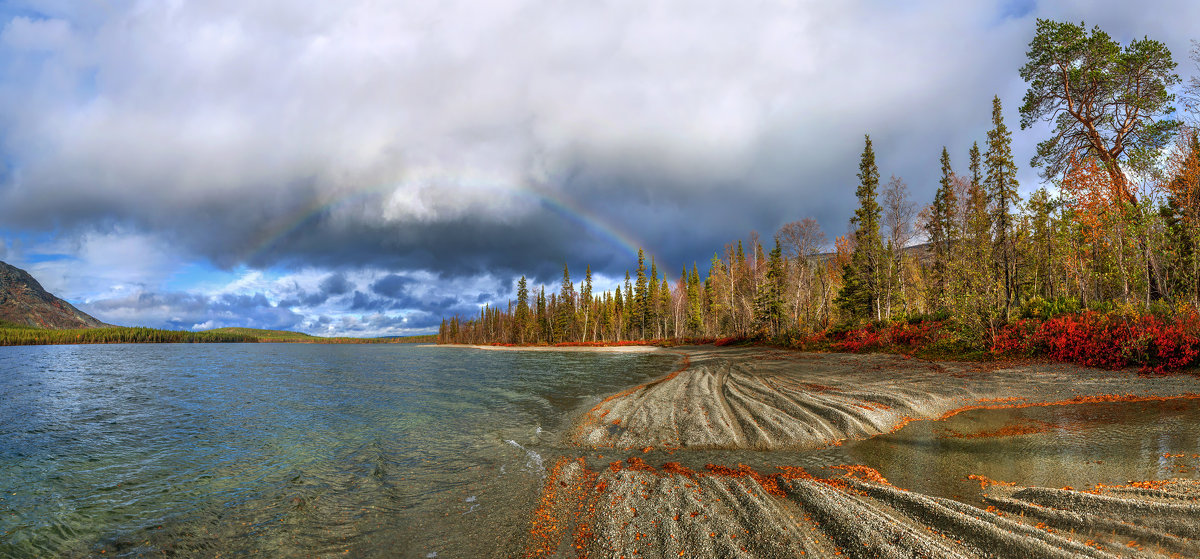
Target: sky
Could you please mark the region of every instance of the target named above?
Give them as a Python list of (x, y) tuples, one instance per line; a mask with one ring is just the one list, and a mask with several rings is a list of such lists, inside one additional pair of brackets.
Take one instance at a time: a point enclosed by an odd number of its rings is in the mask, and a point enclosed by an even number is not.
[(882, 176), (901, 176), (918, 204), (928, 204), (936, 190), (941, 148), (948, 147), (955, 169), (964, 170), (970, 143), (985, 140), (993, 95), (1001, 97), (1025, 194), (1043, 182), (1028, 163), (1047, 126), (1020, 130), (1018, 108), (1026, 87), (1018, 75), (1038, 17), (1098, 25), (1121, 43), (1147, 36), (1169, 46), (1185, 81), (1197, 71), (1189, 56), (1200, 4), (1188, 1), (908, 1), (492, 0), (423, 2), (182, 0), (0, 1), (0, 259), (29, 271), (49, 290), (107, 323), (185, 329), (237, 326), (296, 330), (323, 335), (382, 336), (431, 332), (445, 315), (474, 316), (483, 304), (506, 306), (521, 274), (556, 291), (566, 264), (577, 282), (590, 265), (599, 288), (609, 288), (635, 266), (639, 246), (673, 277), (694, 262), (704, 271), (714, 252), (754, 231), (767, 240), (786, 222), (815, 217), (830, 239), (845, 233), (854, 208), (857, 165), (865, 134), (871, 134)]

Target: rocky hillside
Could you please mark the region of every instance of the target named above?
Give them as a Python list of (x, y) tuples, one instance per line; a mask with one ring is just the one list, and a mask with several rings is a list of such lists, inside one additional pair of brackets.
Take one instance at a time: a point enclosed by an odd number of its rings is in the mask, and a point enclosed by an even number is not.
[(77, 309), (69, 303), (44, 290), (40, 284), (27, 272), (0, 261), (0, 321), (44, 328), (61, 329), (93, 328), (107, 325)]

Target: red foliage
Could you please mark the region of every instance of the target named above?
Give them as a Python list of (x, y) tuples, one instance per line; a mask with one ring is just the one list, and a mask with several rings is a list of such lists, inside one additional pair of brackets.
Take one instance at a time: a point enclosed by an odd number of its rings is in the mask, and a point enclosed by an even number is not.
[(882, 348), (884, 342), (882, 334), (872, 326), (869, 327), (847, 331), (841, 340), (833, 343), (832, 346), (836, 351), (855, 352), (859, 352), (867, 350)]
[[(834, 340), (829, 347), (835, 351), (856, 352), (889, 349), (910, 354), (920, 351), (940, 339), (943, 323), (938, 321), (924, 321), (915, 323), (899, 322), (884, 326), (869, 326), (834, 335)], [(805, 348), (814, 345), (830, 335), (826, 333), (820, 333), (806, 338), (799, 343)]]
[(1167, 319), (1152, 315), (1133, 317), (1115, 314), (1103, 314), (1090, 311), (1081, 314), (1060, 316), (1041, 322), (1026, 320), (1005, 326), (994, 337), (991, 351), (994, 356), (1041, 355), (1054, 360), (1095, 367), (1118, 369), (1130, 366), (1140, 366), (1142, 370), (1161, 373), (1194, 365), (1200, 355), (1200, 318), (1194, 310)]

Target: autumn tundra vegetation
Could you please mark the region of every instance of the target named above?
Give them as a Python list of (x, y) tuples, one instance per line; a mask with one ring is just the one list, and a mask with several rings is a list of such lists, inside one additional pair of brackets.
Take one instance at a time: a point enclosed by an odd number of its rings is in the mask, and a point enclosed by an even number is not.
[[(444, 319), (437, 338), (442, 343), (511, 344), (598, 344), (746, 339), (800, 348), (845, 351), (885, 350), (958, 357), (1040, 357), (1111, 368), (1134, 366), (1157, 372), (1193, 366), (1200, 355), (1200, 148), (1196, 126), (1200, 81), (1182, 82), (1167, 46), (1147, 37), (1122, 45), (1099, 28), (1040, 19), (1020, 75), (1029, 85), (1019, 112), (1021, 129), (1050, 128), (1030, 164), (1040, 170), (1044, 185), (1022, 196), (1012, 152), (1012, 137), (999, 96), (993, 99), (990, 131), (972, 146), (930, 147), (930, 164), (941, 166), (934, 199), (919, 207), (900, 176), (882, 180), (872, 139), (866, 135), (856, 177), (859, 206), (850, 219), (849, 233), (829, 244), (816, 219), (806, 218), (783, 225), (768, 242), (755, 233), (714, 253), (703, 276), (695, 263), (675, 276), (639, 252), (637, 268), (612, 292), (594, 293), (590, 267), (577, 289), (565, 265), (559, 291), (532, 293), (524, 276), (517, 283), (517, 299), (504, 309), (485, 306), (477, 317)], [(1190, 54), (1200, 70), (1200, 47)], [(955, 169), (953, 151), (966, 154)]]

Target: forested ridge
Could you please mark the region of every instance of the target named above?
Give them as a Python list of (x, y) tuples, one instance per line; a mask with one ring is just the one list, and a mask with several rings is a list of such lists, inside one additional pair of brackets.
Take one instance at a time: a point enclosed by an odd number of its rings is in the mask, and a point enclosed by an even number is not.
[[(1029, 164), (1040, 170), (1044, 185), (1023, 197), (1020, 193), (1010, 131), (999, 96), (993, 99), (989, 132), (974, 145), (930, 148), (930, 164), (941, 168), (935, 197), (918, 206), (902, 177), (881, 178), (871, 137), (866, 135), (856, 177), (859, 206), (850, 220), (849, 234), (834, 239), (832, 252), (817, 221), (809, 218), (785, 224), (768, 240), (753, 233), (720, 249), (702, 269), (661, 270), (639, 250), (637, 266), (614, 291), (593, 293), (590, 267), (577, 287), (565, 266), (558, 290), (532, 292), (524, 276), (517, 283), (517, 298), (504, 308), (484, 307), (477, 317), (444, 319), (437, 338), (442, 343), (546, 344), (732, 338), (759, 338), (797, 347), (824, 345), (846, 350), (892, 347), (1025, 355), (1042, 354), (1065, 360), (1114, 367), (1135, 365), (1162, 370), (1192, 365), (1200, 353), (1200, 145), (1193, 122), (1200, 85), (1195, 77), (1183, 84), (1169, 49), (1148, 37), (1121, 45), (1096, 27), (1040, 20), (1019, 75), (1030, 85), (1019, 111), (1021, 129), (1047, 122), (1053, 129)], [(1177, 119), (1176, 101), (1182, 101), (1188, 122)], [(1194, 49), (1190, 58), (1200, 69), (1200, 53)]]

